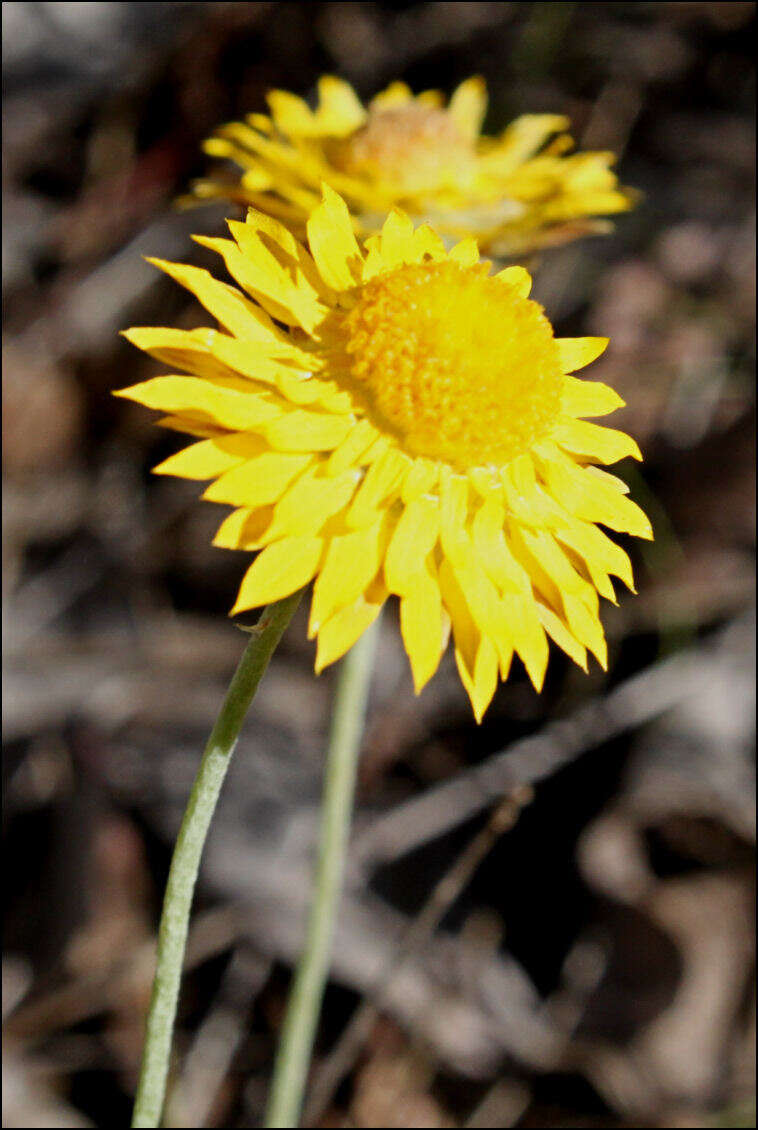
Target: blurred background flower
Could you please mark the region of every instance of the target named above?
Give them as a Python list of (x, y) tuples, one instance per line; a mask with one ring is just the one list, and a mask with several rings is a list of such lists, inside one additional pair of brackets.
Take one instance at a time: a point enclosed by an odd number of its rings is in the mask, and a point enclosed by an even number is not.
[[(657, 537), (644, 551), (629, 543), (641, 594), (608, 614), (609, 670), (586, 677), (567, 660), (553, 663), (541, 697), (516, 669), (477, 729), (449, 655), (419, 700), (413, 697), (393, 619), (384, 620), (360, 784), (352, 871), (342, 913), (307, 1119), (315, 1125), (509, 1126), (753, 1125), (753, 880), (754, 302), (754, 5), (750, 3), (266, 3), (4, 4), (3, 301), (5, 847), (12, 864), (5, 905), (5, 1126), (127, 1123), (150, 979), (149, 946), (176, 826), (209, 727), (244, 641), (225, 616), (245, 559), (210, 547), (217, 509), (196, 504), (196, 487), (147, 473), (182, 443), (109, 394), (155, 373), (116, 333), (127, 324), (202, 325), (202, 311), (140, 259), (143, 254), (213, 265), (189, 233), (223, 234), (227, 205), (177, 213), (171, 202), (209, 169), (200, 144), (219, 124), (265, 108), (264, 92), (278, 86), (312, 101), (320, 73), (340, 74), (364, 101), (394, 80), (447, 90), (480, 72), (491, 94), (485, 133), (527, 112), (568, 115), (580, 148), (616, 151), (620, 177), (646, 197), (608, 236), (585, 238), (534, 257), (535, 291), (561, 336), (608, 335), (612, 344), (592, 372), (628, 401), (613, 423), (638, 438), (645, 454), (644, 477), (629, 478), (632, 496), (651, 514)], [(184, 1074), (167, 1125), (250, 1125), (260, 1118), (308, 889), (331, 675), (314, 678), (303, 609), (276, 656), (244, 735), (203, 868), (178, 1034)]]

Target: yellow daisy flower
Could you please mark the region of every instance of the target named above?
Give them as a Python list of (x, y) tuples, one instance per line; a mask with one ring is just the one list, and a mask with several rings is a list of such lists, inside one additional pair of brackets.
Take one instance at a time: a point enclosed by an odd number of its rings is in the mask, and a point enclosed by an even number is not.
[(603, 352), (605, 338), (556, 339), (542, 308), (528, 297), (531, 279), (521, 266), (491, 275), (472, 238), (448, 251), (437, 233), (395, 210), (361, 250), (343, 199), (325, 185), (322, 202), (307, 221), (308, 249), (275, 219), (250, 209), (246, 222), (229, 221), (232, 239), (195, 237), (222, 257), (236, 287), (197, 267), (153, 261), (197, 297), (221, 328), (133, 328), (125, 333), (131, 342), (185, 375), (158, 376), (117, 393), (167, 414), (160, 423), (195, 436), (198, 441), (161, 463), (156, 472), (212, 482), (203, 497), (235, 507), (219, 528), (214, 545), (258, 552), (242, 581), (234, 614), (275, 601), (314, 581), (308, 632), (317, 638), (317, 672), (343, 655), (375, 618), (390, 593), (399, 597), (400, 625), (418, 693), (435, 672), (452, 628), (457, 665), (479, 720), (517, 652), (537, 690), (542, 685), (548, 658), (548, 636), (584, 668), (588, 649), (605, 666), (606, 645), (598, 611), (598, 594), (614, 601), (611, 575), (632, 587), (630, 559), (596, 524), (650, 539), (651, 526), (620, 480), (595, 465), (641, 455), (633, 438), (583, 419), (605, 415), (624, 403), (610, 387), (571, 375)]
[(268, 96), (270, 115), (250, 114), (245, 121), (224, 125), (204, 145), (210, 155), (232, 160), (244, 170), (240, 179), (225, 182), (219, 177), (194, 183), (195, 199), (228, 198), (281, 218), (300, 236), (305, 230), (305, 221), (319, 201), (322, 181), (337, 190), (349, 205), (358, 235), (375, 233), (392, 207), (400, 207), (413, 217), (431, 222), (442, 236), (457, 238), (475, 234), (484, 249), (502, 257), (607, 228), (607, 224), (590, 218), (629, 210), (634, 198), (631, 191), (620, 187), (611, 166), (615, 157), (609, 152), (566, 153), (573, 147), (564, 115), (530, 114), (515, 119), (498, 138), (480, 135), (487, 104), (485, 81), (475, 76), (460, 84), (446, 107), (440, 91), (427, 91), (415, 96), (404, 83), (395, 82), (364, 107), (349, 83), (329, 75), (318, 82), (319, 102), (315, 111), (293, 93), (274, 89)]

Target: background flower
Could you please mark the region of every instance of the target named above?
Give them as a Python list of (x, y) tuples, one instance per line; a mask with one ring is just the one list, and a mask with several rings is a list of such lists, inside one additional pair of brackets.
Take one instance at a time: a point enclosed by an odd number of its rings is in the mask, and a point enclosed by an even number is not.
[(486, 86), (480, 77), (468, 78), (454, 91), (447, 106), (440, 91), (429, 90), (415, 96), (405, 83), (395, 81), (364, 107), (350, 84), (331, 75), (320, 78), (316, 109), (289, 91), (273, 90), (267, 96), (271, 116), (257, 113), (219, 128), (205, 144), (207, 154), (232, 160), (244, 171), (237, 181), (219, 176), (195, 182), (194, 193), (200, 199), (220, 197), (255, 206), (284, 219), (297, 231), (318, 202), (321, 182), (327, 182), (342, 194), (350, 208), (358, 232), (375, 232), (392, 206), (399, 205), (413, 216), (430, 220), (441, 234), (455, 237), (476, 234), (483, 247), (505, 257), (608, 227), (588, 218), (628, 211), (635, 197), (630, 190), (621, 188), (611, 167), (615, 157), (609, 152), (570, 153), (574, 143), (567, 133), (568, 119), (560, 114), (524, 114), (495, 138), (481, 135), (487, 108)]

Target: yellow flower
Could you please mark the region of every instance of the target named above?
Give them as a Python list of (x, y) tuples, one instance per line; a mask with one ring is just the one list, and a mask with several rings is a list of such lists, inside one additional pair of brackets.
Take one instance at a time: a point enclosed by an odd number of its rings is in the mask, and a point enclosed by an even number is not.
[(220, 329), (131, 328), (129, 341), (186, 375), (159, 376), (118, 393), (168, 414), (160, 422), (199, 439), (155, 468), (159, 473), (212, 481), (203, 497), (235, 507), (220, 527), (215, 545), (259, 552), (242, 581), (234, 613), (272, 602), (315, 580), (308, 632), (317, 638), (317, 671), (344, 654), (374, 619), (390, 593), (399, 596), (401, 630), (418, 692), (434, 674), (452, 628), (459, 671), (479, 720), (517, 652), (537, 690), (542, 684), (548, 658), (547, 635), (584, 668), (588, 649), (605, 666), (606, 650), (597, 594), (614, 599), (611, 574), (632, 588), (630, 559), (596, 524), (649, 539), (651, 526), (619, 480), (597, 466), (641, 454), (631, 437), (583, 419), (605, 415), (624, 403), (610, 387), (570, 375), (603, 352), (605, 338), (557, 339), (540, 306), (528, 298), (531, 279), (521, 266), (490, 275), (471, 238), (447, 252), (439, 235), (395, 210), (361, 251), (344, 200), (325, 185), (322, 202), (307, 221), (308, 250), (279, 221), (251, 209), (245, 222), (229, 221), (232, 239), (195, 238), (221, 255), (238, 288), (217, 280), (204, 269), (159, 261), (155, 264), (192, 292), (220, 324)]
[(230, 159), (244, 170), (240, 180), (224, 181), (221, 177), (195, 182), (195, 198), (229, 198), (279, 217), (301, 236), (307, 218), (318, 203), (322, 181), (337, 190), (348, 203), (358, 235), (378, 232), (387, 213), (395, 206), (432, 223), (441, 235), (456, 238), (475, 234), (483, 248), (497, 255), (512, 255), (592, 231), (607, 230), (607, 224), (590, 218), (629, 210), (635, 196), (619, 186), (611, 166), (615, 157), (607, 152), (567, 153), (572, 147), (567, 118), (550, 113), (519, 116), (498, 138), (480, 135), (488, 98), (482, 78), (469, 78), (458, 87), (446, 107), (439, 91), (427, 91), (415, 96), (404, 83), (394, 83), (364, 107), (349, 84), (328, 75), (319, 81), (319, 104), (314, 112), (297, 96), (278, 89), (267, 95), (271, 114), (250, 114), (245, 122), (228, 123), (204, 144), (209, 155)]

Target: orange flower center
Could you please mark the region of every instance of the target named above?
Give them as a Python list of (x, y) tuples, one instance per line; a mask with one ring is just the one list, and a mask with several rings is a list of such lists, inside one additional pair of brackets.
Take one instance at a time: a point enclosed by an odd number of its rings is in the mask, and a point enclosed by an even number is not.
[(371, 110), (365, 125), (337, 147), (334, 159), (345, 172), (387, 181), (398, 191), (408, 194), (457, 185), (469, 179), (473, 170), (474, 144), (461, 135), (452, 117), (443, 109), (415, 104), (405, 106)]

